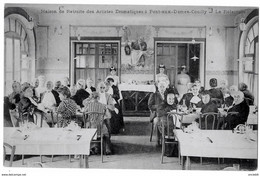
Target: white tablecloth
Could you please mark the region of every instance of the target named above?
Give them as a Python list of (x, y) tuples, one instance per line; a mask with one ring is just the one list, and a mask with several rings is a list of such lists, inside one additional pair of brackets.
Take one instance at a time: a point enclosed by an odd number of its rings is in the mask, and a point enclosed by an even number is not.
[(155, 85), (137, 85), (127, 84), (123, 83), (125, 84), (119, 84), (119, 86), (118, 86), (120, 91), (136, 91), (151, 92), (155, 92), (156, 90)]
[[(80, 155), (89, 155), (90, 151), (90, 144), (93, 138), (96, 133), (96, 129), (82, 129), (73, 131), (69, 131), (64, 128), (39, 128), (32, 130), (22, 132), (18, 131), (20, 128), (6, 127), (4, 129), (4, 142), (5, 142), (11, 145), (15, 145), (16, 149), (15, 154), (34, 155), (71, 155), (75, 154)], [(25, 141), (25, 135), (28, 135), (28, 137)], [(7, 153), (11, 153), (10, 152), (7, 147)], [(82, 135), (78, 141), (79, 135)]]
[[(240, 134), (234, 133), (230, 130), (201, 130), (198, 132), (194, 132), (190, 134), (186, 133), (181, 130), (174, 130), (176, 136), (180, 144), (180, 148), (181, 156), (190, 156), (205, 157), (228, 158), (254, 159), (257, 159), (257, 141), (252, 141), (246, 138), (246, 134)], [(254, 131), (256, 136), (258, 131)]]

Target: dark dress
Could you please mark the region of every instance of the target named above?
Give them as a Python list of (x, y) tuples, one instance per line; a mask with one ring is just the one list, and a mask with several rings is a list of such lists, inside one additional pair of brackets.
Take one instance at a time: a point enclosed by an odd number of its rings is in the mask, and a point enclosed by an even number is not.
[[(27, 119), (28, 119), (29, 122), (34, 122), (33, 115), (34, 110), (36, 110), (36, 106), (32, 103), (31, 103), (30, 99), (26, 97), (22, 97), (18, 105), (18, 111), (20, 115), (19, 118), (20, 121)], [(21, 119), (22, 118), (24, 119)]]
[[(182, 105), (184, 100), (185, 100), (185, 104), (188, 108), (193, 106), (193, 103), (190, 102), (194, 95), (192, 94), (194, 93), (186, 93), (186, 95), (185, 93), (179, 103), (181, 105)], [(203, 103), (201, 102), (203, 101), (200, 101), (196, 104), (194, 105), (197, 107), (201, 107)], [(200, 98), (200, 95), (197, 96)]]
[(120, 102), (119, 103), (120, 96), (118, 87), (114, 85), (112, 85), (113, 92), (112, 99), (113, 97), (116, 102), (115, 107), (116, 108), (119, 110), (118, 114), (115, 113), (115, 111), (110, 111), (111, 113), (110, 126), (111, 124), (111, 133), (114, 134), (118, 134), (120, 130), (120, 129), (124, 127), (124, 123), (122, 109)]
[(222, 91), (218, 88), (213, 88), (209, 90), (210, 93), (210, 97), (214, 99), (214, 98), (219, 99), (220, 99), (222, 103), (224, 101), (224, 97)]
[(84, 89), (80, 89), (78, 90), (77, 90), (76, 94), (70, 99), (73, 99), (76, 103), (76, 104), (82, 108), (83, 106), (84, 108), (83, 101), (84, 100), (89, 97), (90, 94), (85, 90)]
[[(218, 113), (218, 109), (216, 104), (210, 101), (209, 103), (205, 104), (203, 104), (201, 108), (202, 108), (201, 111), (202, 114), (209, 113)], [(210, 129), (212, 128), (213, 122), (214, 117), (212, 116), (208, 116), (207, 119), (207, 128)], [(200, 128), (202, 129), (206, 129), (205, 120), (205, 116), (202, 116), (201, 119), (201, 123)], [(215, 118), (214, 127), (215, 130), (217, 127), (218, 120), (219, 119)], [(194, 120), (198, 123), (199, 123), (199, 119)]]
[(225, 119), (227, 125), (226, 125), (225, 129), (229, 129), (230, 130), (234, 129), (237, 125), (242, 124), (243, 124), (247, 121), (249, 113), (249, 107), (246, 101), (245, 99), (244, 101), (237, 105), (235, 105), (227, 111), (230, 112), (238, 112), (238, 114), (234, 115), (227, 115), (227, 117)]
[(157, 110), (159, 105), (163, 102), (163, 98), (161, 94), (157, 91), (154, 93), (150, 94), (150, 96), (148, 100), (148, 107), (153, 115), (150, 116), (150, 122), (153, 122), (153, 120), (157, 115)]
[(4, 127), (13, 127), (9, 111), (9, 108), (10, 104), (9, 99), (8, 97), (4, 97)]
[(249, 91), (247, 90), (243, 90), (245, 91), (241, 91), (244, 93), (244, 97), (246, 101), (248, 104), (249, 105), (254, 105), (254, 98), (253, 94)]
[[(159, 119), (158, 126), (158, 128), (161, 134), (162, 130), (162, 128), (161, 127), (163, 122), (165, 129), (164, 127), (164, 132), (166, 135), (167, 131), (167, 119), (166, 119), (168, 114), (167, 113), (173, 110), (176, 110), (177, 106), (175, 103), (172, 105), (167, 104), (165, 101), (159, 105), (157, 111)], [(178, 156), (178, 147), (172, 143), (166, 143), (165, 146), (165, 155), (169, 157)], [(169, 120), (169, 133), (171, 133), (167, 135), (174, 136), (173, 131), (174, 126), (173, 118), (170, 117), (168, 120)]]

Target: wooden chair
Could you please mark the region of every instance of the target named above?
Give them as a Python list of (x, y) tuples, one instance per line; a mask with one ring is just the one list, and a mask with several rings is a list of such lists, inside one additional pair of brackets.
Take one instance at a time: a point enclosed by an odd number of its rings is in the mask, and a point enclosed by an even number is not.
[[(151, 129), (150, 138), (150, 142), (152, 142), (152, 139), (154, 131), (154, 123), (155, 122), (151, 121)], [(154, 113), (154, 111), (153, 113), (150, 109), (150, 116)]]
[[(27, 121), (28, 121), (30, 113), (32, 113), (33, 119), (37, 119), (37, 117), (35, 113), (34, 108), (29, 112), (24, 112), (26, 113), (19, 112), (19, 119), (20, 119), (22, 124), (26, 123), (24, 122)], [(22, 165), (26, 164), (24, 162), (24, 155), (22, 155)], [(40, 154), (40, 162), (42, 162), (42, 157)]]
[[(203, 130), (216, 130), (220, 129), (221, 117), (220, 118), (220, 113), (210, 112), (208, 113), (206, 113), (200, 114), (199, 121), (199, 128)], [(210, 119), (209, 118), (213, 119), (212, 120), (211, 127), (208, 123)], [(202, 125), (204, 121), (205, 126), (206, 127), (202, 129)], [(202, 165), (202, 157), (200, 157), (200, 162)], [(218, 159), (218, 165), (220, 162), (219, 157)], [(224, 125), (221, 128), (223, 130)], [(224, 123), (224, 122), (223, 120), (223, 125)], [(223, 119), (224, 120), (224, 117)]]
[(13, 167), (12, 166), (13, 161), (16, 148), (16, 146), (13, 146), (9, 145), (11, 144), (5, 143), (3, 145), (3, 164), (5, 162), (6, 152), (6, 147), (10, 149), (11, 150), (11, 154), (10, 158), (9, 167)]
[[(100, 121), (100, 125), (97, 126), (97, 139), (96, 140), (92, 140), (92, 143), (100, 143), (101, 149), (101, 161), (103, 164), (103, 146), (104, 148), (103, 141), (103, 135), (102, 128), (104, 124), (104, 118), (106, 110), (103, 111), (105, 112), (96, 112), (92, 111), (88, 112), (84, 112), (83, 120), (84, 122), (84, 128), (88, 127), (86, 126), (87, 122), (90, 123), (90, 119), (91, 118), (101, 118)], [(90, 124), (90, 128), (91, 128), (91, 124)], [(99, 131), (100, 133), (99, 135), (98, 133)]]
[[(182, 129), (182, 119), (183, 118), (179, 119), (178, 114), (171, 113), (166, 116), (166, 125), (165, 127), (165, 123), (162, 118), (161, 122), (161, 126), (162, 142), (162, 147), (161, 160), (161, 164), (163, 164), (163, 159), (165, 152), (165, 144), (174, 144), (178, 145), (178, 150), (179, 148), (178, 142), (174, 134), (172, 136), (170, 132), (171, 130), (170, 131), (170, 126), (172, 126), (173, 130), (176, 129), (177, 120), (178, 121), (180, 121), (180, 126)], [(174, 119), (173, 120), (173, 124), (170, 124), (170, 118)], [(180, 160), (181, 160), (180, 151), (178, 155), (179, 159)]]
[[(208, 112), (210, 113), (204, 113), (200, 115), (199, 122), (199, 128), (202, 129), (202, 124), (204, 121), (205, 126), (205, 130), (216, 130), (218, 128), (219, 124), (220, 114), (218, 113), (212, 112)], [(209, 126), (208, 121), (209, 123), (209, 118), (212, 118), (212, 122), (211, 126)]]

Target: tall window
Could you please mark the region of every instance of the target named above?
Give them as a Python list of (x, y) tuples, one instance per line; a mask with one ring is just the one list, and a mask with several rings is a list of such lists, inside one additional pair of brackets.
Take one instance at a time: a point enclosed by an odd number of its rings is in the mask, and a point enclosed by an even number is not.
[(255, 104), (257, 104), (258, 100), (258, 79), (259, 51), (258, 52), (259, 45), (259, 22), (257, 19), (256, 21), (249, 26), (248, 26), (244, 40), (245, 40), (244, 45), (244, 57), (245, 59), (243, 63), (243, 68), (242, 72), (243, 72), (242, 76), (243, 82), (247, 84), (248, 85), (248, 89), (252, 92), (255, 97)]
[(17, 19), (11, 18), (5, 18), (5, 68), (5, 95), (9, 94), (12, 90), (11, 88), (12, 86), (13, 81), (24, 82), (29, 81), (31, 81), (27, 79), (30, 78), (30, 61), (28, 58), (29, 51), (28, 44), (28, 36), (24, 27), (21, 22)]

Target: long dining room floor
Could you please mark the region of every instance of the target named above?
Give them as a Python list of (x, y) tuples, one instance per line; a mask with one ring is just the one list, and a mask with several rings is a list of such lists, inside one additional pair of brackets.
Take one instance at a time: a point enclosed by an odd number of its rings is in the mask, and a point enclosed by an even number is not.
[[(104, 155), (104, 161), (102, 164), (100, 155), (91, 155), (89, 158), (89, 167), (97, 169), (143, 169), (166, 170), (180, 170), (183, 168), (179, 163), (178, 157), (164, 157), (164, 162), (165, 163), (161, 164), (161, 146), (156, 146), (155, 135), (152, 142), (150, 142), (150, 138), (151, 124), (149, 121), (149, 117), (124, 117), (125, 126), (125, 130), (116, 135), (112, 135), (113, 155)], [(191, 158), (191, 170), (222, 170), (228, 167), (232, 167), (232, 161), (225, 159), (225, 163), (218, 164), (217, 159), (210, 159), (204, 158), (202, 165), (199, 158)], [(79, 165), (79, 160), (72, 157), (71, 162), (69, 162), (69, 156), (55, 156), (53, 162), (51, 162), (51, 156), (43, 156), (43, 160), (42, 167), (51, 168), (77, 168)], [(13, 162), (13, 167), (37, 167), (41, 166), (37, 164), (40, 160), (40, 156), (25, 156), (25, 163), (23, 166), (21, 159), (19, 159)], [(240, 160), (240, 170), (255, 170), (254, 162), (246, 160)], [(8, 164), (7, 160), (4, 165), (7, 166)]]

